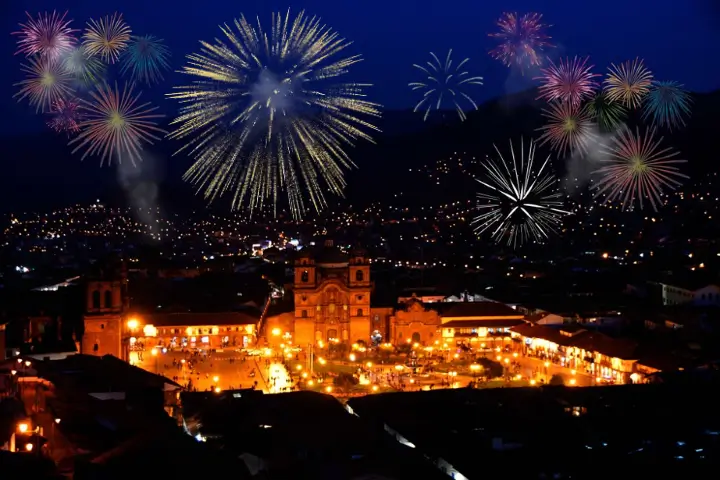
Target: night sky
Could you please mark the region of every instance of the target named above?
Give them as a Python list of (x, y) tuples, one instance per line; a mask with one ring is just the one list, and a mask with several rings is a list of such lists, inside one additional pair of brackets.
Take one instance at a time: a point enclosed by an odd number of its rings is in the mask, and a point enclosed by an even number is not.
[[(82, 29), (87, 20), (118, 11), (123, 13), (134, 34), (152, 34), (165, 39), (173, 52), (172, 67), (177, 70), (184, 62), (184, 56), (198, 50), (198, 40), (210, 40), (219, 35), (218, 24), (232, 21), (242, 13), (253, 19), (257, 14), (265, 25), (269, 21), (271, 12), (290, 8), (295, 13), (304, 8), (308, 14), (321, 16), (326, 24), (354, 43), (348, 53), (361, 53), (366, 61), (351, 70), (350, 79), (374, 83), (370, 98), (390, 109), (408, 108), (414, 106), (414, 95), (406, 84), (418, 78), (412, 63), (425, 63), (431, 50), (442, 56), (452, 47), (455, 59), (470, 57), (469, 72), (485, 77), (485, 85), (471, 91), (478, 102), (532, 86), (531, 75), (514, 74), (486, 53), (496, 44), (487, 34), (497, 29), (494, 23), (503, 11), (543, 12), (545, 22), (553, 25), (549, 32), (558, 48), (552, 50), (550, 55), (589, 55), (598, 72), (604, 73), (609, 62), (620, 62), (640, 55), (658, 79), (680, 81), (691, 91), (706, 92), (720, 87), (720, 9), (713, 0), (656, 0), (652, 2), (633, 0), (607, 0), (600, 2), (543, 1), (413, 0), (307, 0), (303, 2), (271, 1), (181, 0), (14, 0), (1, 2), (0, 20), (7, 37), (0, 44), (5, 67), (0, 70), (0, 108), (3, 112), (0, 129), (5, 136), (38, 131), (44, 128), (43, 119), (25, 104), (17, 104), (12, 96), (18, 89), (12, 85), (23, 78), (19, 69), (22, 58), (14, 55), (15, 39), (10, 34), (24, 18), (24, 11), (69, 10), (75, 28)], [(167, 75), (165, 83), (145, 92), (149, 99), (158, 102), (168, 113), (174, 109), (173, 101), (164, 99), (162, 95), (181, 82), (181, 75)]]

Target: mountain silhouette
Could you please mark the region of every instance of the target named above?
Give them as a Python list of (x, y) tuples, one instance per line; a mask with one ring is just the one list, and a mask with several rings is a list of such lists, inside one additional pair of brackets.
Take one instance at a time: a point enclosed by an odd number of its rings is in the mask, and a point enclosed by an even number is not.
[[(421, 115), (410, 110), (385, 112), (376, 124), (381, 131), (374, 135), (375, 143), (362, 142), (348, 151), (359, 168), (348, 171), (346, 199), (355, 206), (376, 202), (390, 202), (397, 191), (416, 192), (417, 201), (442, 201), (443, 192), (453, 191), (454, 185), (440, 185), (431, 192), (408, 171), (420, 169), (456, 152), (465, 152), (480, 159), (493, 152), (493, 143), (503, 149), (509, 140), (538, 138), (537, 130), (543, 123), (541, 112), (545, 102), (534, 100), (538, 93), (535, 89), (493, 100), (480, 105), (478, 110), (467, 112), (467, 121), (461, 122), (455, 112), (434, 112), (426, 123)], [(81, 153), (72, 154), (67, 137), (49, 131), (44, 133), (2, 139), (4, 164), (0, 181), (0, 211), (22, 211), (60, 207), (77, 202), (87, 202), (98, 198), (110, 204), (119, 206), (127, 204), (128, 189), (140, 184), (151, 184), (158, 189), (153, 195), (164, 208), (202, 208), (207, 205), (202, 196), (195, 195), (193, 187), (182, 181), (182, 175), (193, 162), (185, 155), (172, 155), (182, 145), (177, 141), (164, 140), (146, 148), (145, 161), (135, 173), (132, 166), (107, 166), (100, 168), (98, 159), (90, 158), (80, 161)], [(693, 94), (693, 112), (685, 127), (672, 132), (663, 132), (663, 145), (679, 150), (688, 163), (681, 168), (691, 177), (715, 170), (715, 142), (720, 131), (720, 90), (711, 93)], [(218, 208), (228, 208), (229, 199), (216, 200)], [(556, 159), (555, 168), (562, 172), (566, 162)], [(642, 124), (639, 118), (630, 118), (629, 125)], [(546, 155), (551, 152), (545, 147), (541, 152)]]

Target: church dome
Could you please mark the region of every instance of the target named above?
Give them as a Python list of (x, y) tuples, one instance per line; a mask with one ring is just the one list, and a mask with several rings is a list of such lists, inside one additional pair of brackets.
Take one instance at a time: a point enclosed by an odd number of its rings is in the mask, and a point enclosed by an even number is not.
[(349, 260), (347, 254), (343, 253), (339, 248), (335, 247), (332, 241), (328, 239), (323, 247), (320, 248), (314, 255), (316, 264), (321, 267), (328, 268), (343, 268), (348, 266)]

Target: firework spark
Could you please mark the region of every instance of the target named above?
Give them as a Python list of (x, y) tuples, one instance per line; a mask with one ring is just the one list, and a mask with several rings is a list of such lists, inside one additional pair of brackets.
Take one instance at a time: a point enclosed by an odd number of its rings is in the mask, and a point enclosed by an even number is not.
[(461, 120), (465, 120), (466, 116), (459, 102), (463, 97), (477, 110), (477, 105), (471, 97), (461, 90), (465, 85), (483, 85), (483, 77), (469, 77), (468, 71), (461, 69), (470, 59), (463, 59), (454, 69), (451, 57), (452, 51), (450, 49), (443, 64), (434, 53), (430, 53), (432, 60), (427, 62), (427, 67), (416, 64), (412, 65), (423, 72), (428, 77), (422, 82), (414, 82), (408, 85), (414, 90), (424, 90), (423, 98), (416, 104), (414, 111), (425, 109), (424, 120), (426, 120), (433, 107), (438, 111), (443, 105), (443, 101), (447, 100), (457, 112)]
[(644, 99), (644, 105), (643, 120), (651, 118), (654, 124), (662, 127), (666, 127), (672, 130), (673, 127), (685, 126), (685, 121), (684, 117), (690, 115), (692, 99), (688, 92), (683, 87), (683, 85), (673, 81), (654, 81), (648, 93)]
[(27, 64), (21, 65), (21, 70), (28, 75), (26, 79), (14, 85), (22, 88), (13, 96), (21, 101), (28, 97), (30, 105), (35, 107), (37, 112), (48, 112), (55, 101), (67, 98), (73, 94), (72, 77), (59, 61), (46, 57), (30, 57)]
[(589, 58), (581, 59), (575, 57), (572, 61), (568, 58), (559, 60), (557, 65), (549, 59), (550, 66), (541, 70), (542, 76), (534, 78), (541, 80), (542, 84), (538, 89), (540, 94), (537, 98), (549, 101), (567, 102), (577, 106), (586, 98), (592, 96), (599, 84), (592, 79), (600, 75), (591, 72), (593, 65), (587, 65)]
[(591, 119), (604, 131), (609, 132), (616, 130), (624, 122), (627, 117), (627, 111), (620, 103), (609, 100), (607, 93), (603, 91), (599, 91), (593, 98), (589, 100), (585, 107), (586, 111)]
[(73, 153), (84, 148), (83, 159), (90, 155), (100, 155), (102, 165), (107, 159), (109, 163), (115, 158), (119, 162), (128, 159), (134, 164), (141, 160), (140, 153), (144, 143), (149, 143), (161, 139), (154, 133), (163, 134), (167, 133), (157, 126), (157, 120), (165, 116), (153, 113), (158, 107), (149, 107), (149, 103), (139, 104), (140, 93), (134, 94), (134, 85), (130, 84), (119, 90), (117, 84), (113, 88), (106, 84), (102, 84), (90, 93), (91, 100), (81, 99), (79, 110), (83, 117), (79, 124), (80, 134), (69, 143), (75, 146)]
[(68, 135), (79, 132), (80, 128), (78, 122), (83, 118), (79, 111), (79, 102), (75, 99), (59, 99), (52, 103), (51, 113), (52, 117), (47, 123), (49, 127), (59, 133), (64, 132)]
[(88, 24), (83, 36), (83, 43), (88, 54), (92, 56), (99, 56), (105, 63), (115, 63), (118, 59), (120, 54), (127, 46), (130, 39), (131, 30), (129, 26), (125, 23), (121, 14), (116, 13), (111, 16), (106, 16), (97, 21), (91, 19)]
[(158, 83), (163, 80), (162, 71), (170, 68), (168, 61), (170, 54), (168, 47), (163, 44), (163, 40), (157, 38), (153, 36), (148, 35), (146, 36), (133, 36), (127, 48), (121, 56), (121, 74), (125, 74), (130, 71), (133, 80), (149, 84), (147, 85)]
[(357, 115), (380, 116), (379, 105), (364, 100), (364, 84), (345, 83), (325, 85), (346, 73), (348, 68), (361, 60), (360, 56), (333, 58), (350, 44), (315, 17), (309, 18), (302, 11), (293, 21), (288, 10), (286, 15), (272, 14), (272, 30), (266, 35), (259, 22), (254, 27), (243, 17), (235, 21), (235, 30), (228, 26), (220, 27), (229, 44), (217, 39), (214, 44), (203, 42), (201, 53), (188, 56), (189, 64), (181, 72), (196, 78), (194, 85), (181, 87), (169, 96), (180, 100), (183, 105), (180, 116), (172, 123), (179, 125), (170, 137), (191, 139), (181, 150), (189, 149), (197, 160), (184, 178), (204, 189), (206, 198), (213, 199), (230, 190), (234, 191), (232, 203), (233, 208), (247, 207), (251, 211), (263, 207), (266, 200), (271, 199), (276, 206), (280, 193), (286, 190), (292, 215), (299, 218), (305, 211), (303, 184), (316, 211), (326, 206), (323, 182), (331, 192), (341, 195), (345, 184), (342, 169), (354, 166), (344, 147), (357, 139), (372, 140), (364, 129), (376, 129)]
[(573, 154), (577, 153), (586, 154), (591, 143), (596, 138), (595, 127), (587, 110), (567, 102), (558, 103), (554, 102), (549, 105), (549, 109), (542, 109), (543, 115), (548, 119), (548, 123), (537, 130), (542, 132), (538, 140), (541, 146), (550, 143), (552, 149), (556, 151), (561, 158), (568, 153)]
[(687, 178), (675, 165), (687, 162), (677, 158), (678, 152), (674, 152), (671, 148), (659, 148), (663, 138), (655, 139), (655, 128), (647, 128), (643, 137), (637, 128), (634, 133), (625, 126), (613, 137), (610, 145), (603, 145), (601, 149), (602, 158), (598, 162), (603, 165), (593, 173), (599, 175), (599, 180), (593, 184), (596, 197), (606, 193), (605, 202), (620, 200), (624, 210), (631, 207), (637, 199), (641, 210), (643, 206), (643, 199), (647, 199), (655, 211), (662, 202), (663, 188), (674, 190), (682, 184), (678, 179)]
[(505, 239), (508, 245), (515, 247), (531, 239), (538, 243), (545, 241), (551, 232), (555, 232), (560, 224), (563, 216), (571, 213), (562, 209), (562, 195), (558, 186), (558, 180), (549, 173), (550, 163), (549, 154), (538, 170), (534, 169), (535, 144), (531, 141), (527, 153), (524, 148), (524, 143), (521, 139), (519, 161), (510, 141), (511, 162), (507, 162), (495, 145), (499, 161), (488, 160), (484, 165), (488, 178), (487, 182), (475, 179), (488, 189), (488, 193), (479, 193), (477, 207), (481, 213), (472, 221), (476, 233), (479, 235), (492, 228), (491, 237), (498, 243)]
[(550, 37), (545, 33), (545, 29), (550, 26), (542, 23), (542, 15), (537, 13), (529, 13), (519, 17), (517, 13), (504, 13), (497, 23), (500, 28), (500, 32), (488, 34), (502, 42), (498, 47), (490, 51), (491, 56), (509, 67), (515, 64), (523, 71), (530, 66), (538, 66), (542, 63), (540, 55), (546, 47), (550, 49), (553, 45), (549, 43)]
[(633, 61), (627, 61), (617, 66), (612, 64), (604, 81), (609, 100), (613, 101), (617, 101), (627, 108), (635, 108), (639, 107), (643, 98), (649, 91), (652, 83), (653, 75), (645, 66), (641, 59), (637, 58)]
[(101, 79), (105, 71), (105, 66), (103, 62), (96, 57), (88, 54), (84, 46), (79, 46), (63, 58), (63, 66), (73, 78), (77, 86), (83, 88), (87, 88), (96, 85)]
[(20, 24), (21, 30), (12, 34), (19, 36), (17, 54), (25, 54), (26, 56), (39, 55), (47, 57), (53, 60), (72, 49), (76, 41), (72, 33), (78, 31), (70, 28), (71, 20), (65, 20), (67, 12), (61, 15), (54, 11), (49, 13), (38, 14), (37, 18), (33, 18), (27, 11), (28, 22)]

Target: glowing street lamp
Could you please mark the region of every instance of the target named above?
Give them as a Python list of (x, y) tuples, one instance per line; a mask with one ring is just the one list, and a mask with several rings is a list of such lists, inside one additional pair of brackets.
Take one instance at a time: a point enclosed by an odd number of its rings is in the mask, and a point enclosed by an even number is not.
[(138, 319), (134, 318), (132, 318), (127, 321), (127, 325), (128, 329), (132, 331), (136, 330), (139, 326), (140, 323)]

